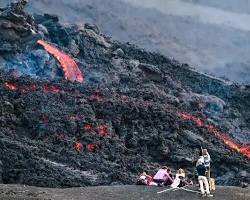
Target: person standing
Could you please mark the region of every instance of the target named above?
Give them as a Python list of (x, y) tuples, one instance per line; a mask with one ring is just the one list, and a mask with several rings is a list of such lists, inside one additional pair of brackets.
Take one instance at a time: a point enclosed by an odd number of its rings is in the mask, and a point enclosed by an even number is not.
[[(213, 197), (212, 193), (211, 195), (210, 192), (209, 187), (208, 180), (206, 176), (206, 167), (204, 163), (204, 158), (202, 155), (199, 160), (198, 160), (196, 164), (196, 168), (198, 175), (198, 181), (200, 186), (200, 190), (202, 195), (202, 197)], [(205, 189), (204, 187), (205, 185)]]
[(207, 150), (208, 149), (202, 149), (202, 155), (204, 159), (204, 164), (206, 168), (206, 176), (208, 180), (209, 182), (211, 177), (211, 173), (210, 166), (211, 158)]

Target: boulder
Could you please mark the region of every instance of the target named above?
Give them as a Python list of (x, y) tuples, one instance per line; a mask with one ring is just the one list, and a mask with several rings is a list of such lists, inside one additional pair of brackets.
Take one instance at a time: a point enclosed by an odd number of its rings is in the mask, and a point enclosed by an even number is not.
[(203, 137), (199, 136), (201, 135), (196, 134), (191, 131), (187, 130), (184, 130), (181, 135), (182, 135), (181, 140), (183, 140), (184, 143), (186, 143), (185, 139), (186, 140), (187, 140), (189, 145), (194, 146), (201, 146), (201, 145), (204, 141)]
[(154, 81), (159, 82), (163, 81), (163, 76), (161, 71), (156, 66), (144, 63), (140, 63), (139, 66), (139, 67), (144, 73), (146, 77), (150, 80)]
[(111, 44), (106, 41), (104, 37), (97, 34), (94, 30), (90, 29), (85, 29), (86, 34), (96, 42), (96, 44), (100, 45), (106, 48), (112, 47), (111, 46)]

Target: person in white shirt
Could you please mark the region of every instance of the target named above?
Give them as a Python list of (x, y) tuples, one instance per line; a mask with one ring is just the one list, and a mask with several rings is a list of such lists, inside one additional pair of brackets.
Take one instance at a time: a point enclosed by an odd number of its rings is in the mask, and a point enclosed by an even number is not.
[(204, 165), (206, 168), (206, 176), (208, 180), (209, 181), (210, 181), (211, 175), (210, 166), (211, 158), (207, 150), (208, 149), (202, 149), (202, 156), (204, 159)]
[(208, 149), (203, 149), (202, 151), (202, 155), (204, 159), (204, 163), (206, 168), (210, 168), (210, 164), (211, 158), (207, 150)]
[(172, 184), (171, 183), (171, 188), (183, 187), (183, 186), (187, 185), (191, 185), (193, 184), (192, 181), (190, 181), (186, 180), (185, 172), (181, 167), (177, 172), (174, 180)]

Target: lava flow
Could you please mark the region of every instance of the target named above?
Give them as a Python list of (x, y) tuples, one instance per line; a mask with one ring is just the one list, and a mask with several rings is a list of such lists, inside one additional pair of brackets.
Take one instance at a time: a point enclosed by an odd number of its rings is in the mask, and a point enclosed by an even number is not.
[(232, 149), (235, 150), (240, 153), (250, 158), (250, 148), (246, 145), (244, 145), (242, 146), (233, 141), (230, 137), (217, 130), (216, 129), (213, 125), (209, 124), (206, 124), (204, 120), (198, 117), (193, 116), (192, 114), (186, 113), (178, 113), (177, 116), (183, 119), (187, 119), (191, 120), (197, 124), (199, 126), (201, 126), (207, 128), (208, 131), (213, 134), (218, 138), (221, 140), (228, 146)]
[(53, 46), (45, 41), (41, 40), (38, 40), (37, 43), (41, 45), (58, 60), (64, 72), (65, 79), (72, 81), (74, 81), (83, 82), (83, 78), (82, 73), (76, 63), (73, 58), (62, 51)]
[(91, 124), (85, 124), (84, 126), (84, 130), (88, 131), (92, 129), (93, 128)]
[[(228, 146), (232, 149), (250, 158), (250, 148), (246, 145), (241, 146), (243, 145), (238, 144), (231, 139), (230, 137), (223, 133), (217, 130), (216, 129), (213, 125), (209, 124), (206, 123), (205, 120), (188, 113), (178, 113), (177, 116), (183, 119), (186, 119), (191, 120), (199, 126), (201, 126), (207, 129), (208, 131), (221, 140)], [(10, 90), (19, 90), (24, 93), (38, 88), (42, 88), (45, 93), (50, 92), (57, 93), (61, 90), (58, 86), (54, 85), (44, 85), (40, 86), (36, 84), (32, 84), (27, 86), (20, 86), (16, 83), (6, 81), (4, 84), (5, 87)], [(98, 125), (97, 128), (98, 134), (102, 137), (106, 136), (107, 132), (107, 126), (105, 125)], [(75, 149), (75, 150), (80, 151), (82, 147), (81, 143), (77, 142), (73, 145)], [(90, 124), (85, 124), (83, 128), (86, 130), (84, 131), (89, 131), (93, 129), (93, 126)], [(100, 91), (98, 88), (97, 92), (93, 95), (99, 97), (97, 98), (90, 98), (92, 99), (96, 99), (97, 101), (101, 100), (100, 95)], [(95, 148), (91, 145), (86, 148), (90, 151), (91, 151)], [(144, 102), (144, 106), (148, 106), (152, 104), (153, 103), (148, 102)]]
[(41, 90), (42, 88), (43, 92), (48, 93), (48, 92), (57, 93), (61, 90), (60, 89), (58, 86), (54, 85), (50, 84), (52, 85), (45, 84), (47, 85), (39, 85), (34, 83), (29, 85), (19, 85), (16, 83), (11, 82), (7, 81), (4, 84), (5, 88), (11, 90), (15, 90), (19, 91), (23, 93), (27, 93), (28, 92), (33, 91), (40, 88)]
[(78, 141), (77, 141), (73, 144), (73, 148), (77, 151), (80, 152), (82, 148), (82, 144)]
[(16, 90), (17, 88), (17, 84), (15, 83), (9, 82), (5, 82), (4, 84), (6, 88), (10, 89), (11, 90)]
[(107, 133), (107, 126), (103, 125), (99, 125), (98, 128), (98, 134), (102, 137), (104, 137)]
[(97, 146), (98, 145), (94, 144), (90, 143), (92, 144), (87, 144), (86, 147), (87, 150), (91, 152), (95, 150)]

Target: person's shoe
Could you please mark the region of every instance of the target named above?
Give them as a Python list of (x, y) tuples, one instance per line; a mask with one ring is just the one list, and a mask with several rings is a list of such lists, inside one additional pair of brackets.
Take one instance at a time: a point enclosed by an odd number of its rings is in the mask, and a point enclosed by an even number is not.
[(158, 187), (163, 187), (165, 185), (162, 183), (158, 183)]
[(206, 197), (213, 197), (213, 195), (211, 194), (207, 194)]
[(206, 194), (201, 194), (202, 197), (206, 197)]

